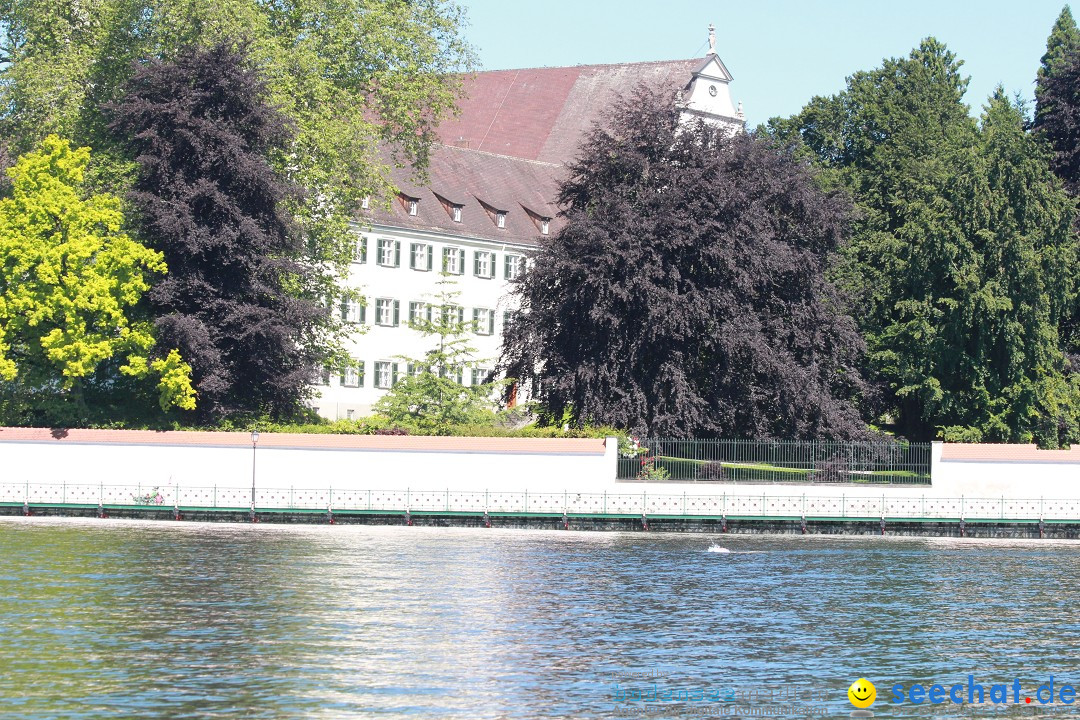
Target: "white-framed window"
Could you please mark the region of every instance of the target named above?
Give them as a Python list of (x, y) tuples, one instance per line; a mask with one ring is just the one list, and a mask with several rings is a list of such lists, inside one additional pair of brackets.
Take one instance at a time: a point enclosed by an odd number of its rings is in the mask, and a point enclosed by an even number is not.
[(417, 377), (421, 376), (425, 371), (425, 367), (423, 364), (415, 363), (408, 363), (407, 366), (407, 372), (406, 370), (408, 376)]
[(388, 298), (379, 298), (375, 300), (375, 324), (383, 326), (399, 326), (399, 301)]
[(502, 327), (504, 333), (512, 315), (512, 311), (507, 310), (502, 313)]
[(447, 325), (456, 324), (460, 326), (464, 324), (464, 307), (453, 305), (447, 305), (443, 307), (443, 322)]
[(451, 213), (453, 221), (458, 223), (462, 222), (462, 205), (453, 205), (451, 209)]
[(494, 335), (494, 311), (484, 308), (473, 308), (473, 328), (475, 333), (482, 335)]
[(353, 258), (353, 262), (363, 264), (367, 262), (368, 237), (360, 235), (357, 240), (354, 249)]
[(378, 361), (374, 363), (374, 387), (382, 389), (389, 389), (396, 383), (398, 374), (398, 364), (390, 361)]
[(526, 262), (525, 256), (513, 254), (507, 254), (504, 259), (504, 275), (506, 280), (513, 280), (519, 278), (525, 272)]
[(370, 205), (370, 196), (364, 196), (361, 201), (361, 209), (365, 210), (369, 209)]
[(353, 420), (354, 418), (355, 410), (350, 408), (346, 410), (346, 419), (349, 420)]
[(443, 249), (443, 271), (452, 274), (462, 275), (464, 273), (465, 257), (465, 250), (452, 247), (447, 247)]
[(343, 300), (341, 309), (343, 321), (350, 324), (363, 324), (366, 320), (366, 305), (362, 302), (355, 299), (348, 298)]
[(548, 235), (550, 228), (550, 218), (541, 218), (541, 227), (540, 227), (542, 235)]
[(499, 228), (506, 228), (506, 219), (507, 213), (504, 211), (496, 211), (496, 226)]
[(491, 369), (474, 367), (471, 371), (471, 385), (476, 386), (486, 384), (492, 381), (492, 373)]
[(484, 278), (494, 278), (495, 274), (496, 257), (494, 252), (478, 250), (474, 252), (474, 276)]
[(342, 384), (346, 387), (362, 387), (364, 383), (364, 361), (353, 360), (344, 367), (342, 375)]
[(432, 271), (432, 266), (433, 250), (431, 245), (426, 243), (412, 243), (410, 247), (410, 268), (415, 270), (426, 271)]
[(418, 199), (410, 198), (407, 201), (408, 214), (411, 216), (416, 216), (418, 213)]
[(400, 267), (400, 241), (383, 238), (377, 240), (377, 264), (388, 267)]
[(463, 384), (463, 368), (459, 366), (449, 370), (445, 366), (440, 368), (438, 374), (440, 378), (449, 379), (459, 384)]
[(330, 368), (324, 366), (320, 371), (318, 380), (320, 385), (327, 386), (331, 385), (331, 379), (332, 373)]
[(422, 301), (410, 301), (409, 308), (408, 323), (412, 325), (422, 322), (431, 322), (432, 318), (432, 309), (430, 304)]

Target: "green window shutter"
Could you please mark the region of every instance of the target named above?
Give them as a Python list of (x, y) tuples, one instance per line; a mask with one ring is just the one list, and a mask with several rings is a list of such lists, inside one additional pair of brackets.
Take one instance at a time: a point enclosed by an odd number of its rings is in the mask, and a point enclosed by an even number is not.
[(474, 251), (474, 276), (480, 276), (480, 251)]
[(340, 313), (342, 321), (348, 321), (348, 303), (347, 299), (343, 299), (341, 303), (340, 309)]
[(359, 387), (364, 387), (365, 383), (365, 361), (362, 360), (357, 362), (358, 382)]
[(474, 386), (481, 384), (479, 381), (479, 370), (475, 367), (471, 369), (471, 385)]
[(504, 279), (511, 279), (511, 255), (508, 254), (504, 256)]
[(464, 271), (466, 255), (465, 250), (462, 249), (457, 251), (458, 253), (458, 274), (463, 275)]
[(426, 248), (426, 271), (432, 271), (433, 255), (433, 249), (431, 245), (427, 245)]
[(493, 280), (496, 276), (496, 269), (497, 255), (494, 253), (489, 253), (489, 267), (488, 278)]
[(457, 322), (460, 326), (464, 324), (464, 307), (457, 307)]
[(480, 312), (478, 308), (474, 308), (472, 311), (472, 321), (473, 325), (472, 330), (478, 333), (480, 329), (479, 326), (479, 312)]
[(489, 311), (488, 316), (488, 335), (494, 335), (494, 311)]
[(391, 366), (391, 374), (392, 376), (391, 385), (395, 385), (398, 381), (399, 371), (399, 364), (395, 362)]
[(393, 326), (397, 327), (400, 323), (400, 304), (398, 300), (393, 300)]
[(359, 302), (359, 322), (362, 324), (366, 323), (366, 302)]
[(417, 243), (413, 243), (410, 245), (409, 258), (409, 265), (410, 269), (416, 269), (416, 257)]
[(400, 253), (401, 245), (400, 241), (394, 240), (394, 260), (393, 267), (400, 267)]
[(442, 271), (446, 272), (448, 265), (449, 254), (450, 250), (447, 248), (442, 248)]

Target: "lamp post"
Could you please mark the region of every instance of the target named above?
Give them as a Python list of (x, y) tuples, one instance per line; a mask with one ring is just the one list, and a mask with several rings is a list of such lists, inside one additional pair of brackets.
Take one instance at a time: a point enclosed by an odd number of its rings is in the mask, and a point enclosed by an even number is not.
[(255, 496), (256, 468), (255, 464), (256, 460), (256, 448), (259, 437), (259, 432), (256, 430), (252, 430), (251, 437), (253, 451), (252, 460), (252, 477), (251, 500), (251, 521), (253, 524), (256, 520), (255, 515)]

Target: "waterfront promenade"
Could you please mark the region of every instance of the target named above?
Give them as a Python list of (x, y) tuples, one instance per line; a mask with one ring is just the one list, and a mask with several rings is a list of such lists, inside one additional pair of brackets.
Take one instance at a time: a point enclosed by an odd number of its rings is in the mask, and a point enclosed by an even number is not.
[(656, 482), (623, 482), (616, 479), (616, 440), (568, 440), (262, 434), (253, 442), (249, 434), (30, 429), (0, 428), (0, 457), (7, 471), (0, 483), (0, 513), (9, 514), (285, 522), (464, 525), (468, 526), (690, 531), (1080, 537), (1080, 451), (1038, 451), (1026, 446), (934, 445), (931, 484)]

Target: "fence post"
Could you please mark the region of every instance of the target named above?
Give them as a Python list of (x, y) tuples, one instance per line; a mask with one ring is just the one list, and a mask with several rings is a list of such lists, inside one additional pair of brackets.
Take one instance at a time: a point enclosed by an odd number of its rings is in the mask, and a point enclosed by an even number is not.
[(524, 493), (524, 512), (527, 513), (528, 511), (528, 493), (527, 488)]
[(602, 514), (606, 514), (606, 491), (607, 490), (603, 491), (603, 497)]
[(841, 517), (846, 517), (846, 497), (845, 493), (842, 493), (841, 500), (842, 500), (841, 509)]
[(683, 496), (682, 511), (682, 515), (685, 516), (686, 514), (686, 493), (684, 490)]
[(450, 507), (449, 506), (449, 490), (447, 487), (445, 497), (445, 512), (449, 512)]

